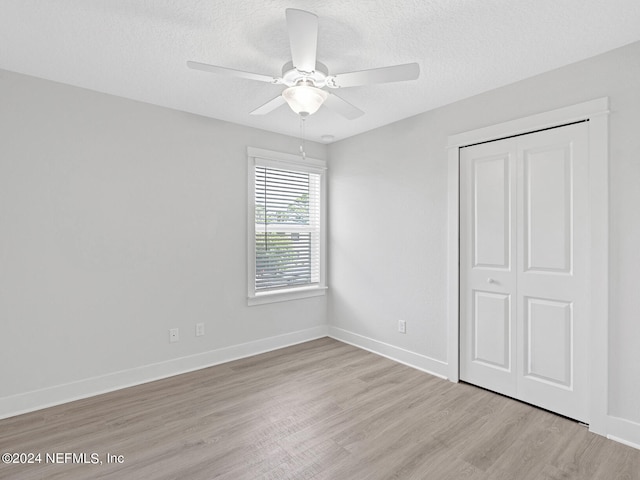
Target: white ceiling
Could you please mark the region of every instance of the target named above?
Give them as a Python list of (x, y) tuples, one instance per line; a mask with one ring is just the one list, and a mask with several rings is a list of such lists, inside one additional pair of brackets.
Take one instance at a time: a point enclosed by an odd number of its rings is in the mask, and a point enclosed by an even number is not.
[(285, 105), (265, 117), (249, 116), (249, 112), (279, 94), (284, 87), (242, 79), (233, 79), (186, 68), (185, 61), (192, 60), (279, 77), (283, 63), (291, 60), (284, 11), (290, 7), (311, 11), (319, 16), (318, 58), (333, 74), (418, 61), (421, 71), (419, 80), (342, 89), (337, 94), (366, 112), (357, 120), (347, 120), (323, 107), (306, 121), (306, 138), (320, 141), (321, 135), (332, 135), (338, 140), (640, 40), (640, 0), (288, 0), (0, 0), (0, 68), (293, 136), (300, 135), (300, 119)]

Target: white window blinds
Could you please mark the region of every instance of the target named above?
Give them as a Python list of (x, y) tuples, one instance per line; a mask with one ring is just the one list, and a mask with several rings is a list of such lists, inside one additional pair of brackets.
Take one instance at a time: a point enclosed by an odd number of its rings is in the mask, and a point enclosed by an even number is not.
[(318, 285), (320, 280), (321, 204), (321, 175), (288, 167), (279, 168), (255, 164), (255, 293), (288, 288)]

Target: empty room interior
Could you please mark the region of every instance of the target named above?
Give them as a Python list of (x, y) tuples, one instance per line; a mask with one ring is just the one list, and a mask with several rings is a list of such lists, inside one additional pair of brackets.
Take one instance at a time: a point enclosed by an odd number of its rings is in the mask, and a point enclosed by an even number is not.
[(0, 7), (0, 479), (460, 479), (640, 479), (640, 4), (635, 0), (447, 0), (363, 2), (189, 0), (185, 2), (7, 0)]

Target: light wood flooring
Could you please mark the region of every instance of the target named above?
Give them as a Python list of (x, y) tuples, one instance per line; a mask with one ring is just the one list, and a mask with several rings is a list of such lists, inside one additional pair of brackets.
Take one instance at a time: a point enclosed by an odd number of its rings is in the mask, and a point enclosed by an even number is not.
[[(466, 384), (454, 384), (334, 340), (325, 338), (292, 347), (0, 421), (0, 452), (41, 452), (42, 464), (0, 465), (1, 479), (147, 479), (231, 479), (359, 480), (388, 479), (552, 480), (567, 479), (640, 480), (640, 451), (592, 434), (575, 422)], [(102, 464), (45, 463), (45, 453), (85, 453), (97, 453)], [(123, 463), (107, 463), (106, 454), (123, 455)]]

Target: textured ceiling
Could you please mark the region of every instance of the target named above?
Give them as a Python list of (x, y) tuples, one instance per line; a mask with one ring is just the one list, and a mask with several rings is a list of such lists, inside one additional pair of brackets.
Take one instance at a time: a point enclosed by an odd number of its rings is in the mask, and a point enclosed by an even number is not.
[(306, 121), (306, 138), (320, 141), (321, 135), (331, 135), (338, 140), (640, 40), (640, 0), (387, 0), (383, 1), (303, 0), (0, 0), (0, 68), (189, 112), (290, 135), (300, 135), (300, 120), (286, 105), (264, 117), (249, 116), (249, 112), (279, 94), (284, 87), (242, 79), (234, 79), (188, 69), (184, 62), (192, 60), (279, 77), (282, 65), (291, 59), (284, 10), (291, 7), (311, 11), (319, 16), (318, 58), (332, 74), (418, 61), (421, 71), (419, 80), (342, 89), (337, 94), (366, 112), (364, 116), (350, 121), (323, 107)]

